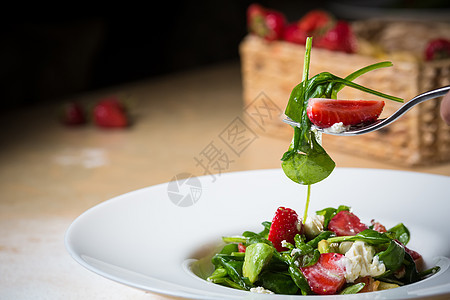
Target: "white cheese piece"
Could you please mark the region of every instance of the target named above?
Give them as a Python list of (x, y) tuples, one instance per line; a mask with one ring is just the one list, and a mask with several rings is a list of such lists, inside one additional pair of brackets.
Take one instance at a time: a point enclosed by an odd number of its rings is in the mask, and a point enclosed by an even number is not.
[(383, 274), (386, 270), (385, 265), (378, 260), (378, 256), (374, 257), (375, 251), (373, 247), (361, 241), (357, 241), (352, 244), (350, 249), (345, 253), (345, 259), (343, 261), (345, 268), (345, 277), (347, 282), (353, 282), (359, 277), (370, 276), (374, 277)]
[(339, 247), (339, 253), (344, 254), (348, 251), (349, 251), (353, 244), (353, 242), (349, 242), (347, 241), (348, 242), (343, 242), (339, 243), (338, 249)]
[(324, 220), (325, 220), (324, 216), (320, 215), (315, 215), (313, 216), (308, 216), (306, 219), (304, 226), (304, 232), (308, 239), (311, 239), (315, 237), (320, 234), (323, 230), (324, 226)]
[(334, 123), (331, 127), (325, 128), (323, 130), (328, 133), (341, 133), (346, 131), (349, 130), (350, 126), (351, 125), (345, 125), (341, 122), (337, 123)]
[(275, 293), (267, 289), (265, 289), (262, 287), (255, 287), (250, 289), (250, 292), (254, 293), (263, 294), (273, 294)]

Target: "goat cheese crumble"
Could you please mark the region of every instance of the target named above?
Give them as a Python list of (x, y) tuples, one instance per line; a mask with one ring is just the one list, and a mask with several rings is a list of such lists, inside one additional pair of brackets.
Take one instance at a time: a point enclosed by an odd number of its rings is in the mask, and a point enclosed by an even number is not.
[(271, 291), (262, 287), (255, 287), (250, 289), (250, 292), (254, 293), (263, 294), (273, 294), (275, 293)]
[(375, 254), (375, 248), (361, 241), (355, 241), (350, 248), (345, 254), (345, 258), (343, 261), (345, 268), (345, 277), (347, 282), (353, 282), (359, 277), (370, 276), (374, 277), (378, 276), (382, 274), (386, 271), (386, 267), (383, 263), (379, 261), (378, 256), (374, 256)]
[(349, 130), (350, 126), (351, 125), (344, 125), (343, 122), (338, 122), (340, 123), (334, 123), (331, 127), (325, 128), (323, 130), (328, 133), (341, 133), (346, 131)]
[(304, 226), (304, 232), (306, 236), (310, 239), (314, 238), (322, 232), (324, 228), (324, 223), (325, 217), (321, 215), (315, 215), (311, 216), (307, 216), (306, 220), (303, 226)]

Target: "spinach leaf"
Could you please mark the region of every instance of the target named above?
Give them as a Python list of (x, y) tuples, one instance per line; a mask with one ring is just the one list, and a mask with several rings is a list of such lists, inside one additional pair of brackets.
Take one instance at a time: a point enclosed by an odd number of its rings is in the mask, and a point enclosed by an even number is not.
[(337, 209), (331, 207), (316, 211), (316, 215), (320, 215), (324, 216), (324, 229), (327, 229), (328, 227), (329, 222), (335, 215), (341, 211), (350, 211), (350, 207), (344, 205), (340, 205)]
[(342, 290), (340, 294), (342, 295), (347, 294), (355, 294), (362, 290), (364, 288), (365, 284), (366, 283), (361, 282), (360, 283), (354, 284), (349, 286)]
[(299, 253), (296, 253), (292, 258), (291, 262), (290, 262), (288, 270), (290, 275), (292, 279), (296, 285), (300, 290), (302, 295), (306, 295), (311, 294), (311, 289), (307, 280), (300, 269), (295, 264), (295, 262), (299, 256)]
[(377, 254), (379, 260), (385, 264), (387, 270), (395, 271), (401, 267), (403, 263), (405, 256), (405, 248), (395, 240), (391, 240), (391, 241), (387, 249)]
[(289, 151), (284, 155), (286, 156), (281, 165), (284, 172), (288, 178), (297, 183), (305, 185), (310, 185), (318, 182), (329, 176), (335, 167), (335, 163), (322, 147), (317, 141), (314, 134), (311, 131), (311, 140), (309, 148), (304, 148), (305, 152)]
[(316, 75), (309, 79), (309, 68), (312, 40), (309, 36), (306, 42), (303, 75), (302, 82), (296, 85), (291, 92), (290, 97), (285, 110), (285, 114), (294, 121), (300, 123), (300, 127), (294, 127), (294, 137), (288, 150), (282, 155), (282, 167), (287, 177), (299, 184), (310, 185), (318, 182), (328, 177), (335, 167), (335, 163), (322, 147), (318, 143), (314, 133), (311, 129), (311, 123), (307, 115), (306, 108), (310, 98), (327, 98), (336, 99), (338, 91), (347, 86), (388, 99), (396, 101), (403, 102), (400, 98), (389, 95), (364, 87), (351, 81), (364, 74), (376, 69), (393, 65), (389, 62), (384, 62), (371, 65), (358, 70), (349, 75), (344, 79), (327, 72), (323, 72)]
[(257, 279), (262, 270), (270, 261), (275, 250), (275, 249), (267, 244), (263, 243), (254, 243), (246, 248), (245, 255), (243, 267), (243, 275), (248, 278), (251, 283), (254, 283)]
[(243, 261), (241, 260), (237, 261), (233, 259), (235, 257), (217, 254), (212, 258), (212, 262), (217, 268), (221, 268), (225, 269), (227, 273), (231, 280), (241, 287), (241, 289), (249, 290), (252, 286), (247, 277), (243, 277), (242, 273)]
[(362, 241), (372, 245), (379, 245), (388, 243), (392, 241), (392, 239), (385, 233), (381, 233), (372, 229), (367, 229), (353, 236), (341, 236), (328, 238), (327, 242), (331, 243), (335, 242), (354, 241)]
[(219, 253), (222, 254), (231, 255), (231, 253), (238, 251), (238, 245), (236, 244), (226, 244)]
[(272, 291), (277, 294), (281, 294), (292, 295), (297, 294), (298, 288), (294, 282), (291, 278), (290, 275), (283, 272), (275, 272), (265, 271), (260, 274), (258, 281), (264, 288)]
[(388, 230), (388, 232), (390, 232), (394, 234), (395, 238), (403, 244), (405, 245), (409, 242), (410, 238), (410, 233), (408, 229), (403, 223), (400, 223)]

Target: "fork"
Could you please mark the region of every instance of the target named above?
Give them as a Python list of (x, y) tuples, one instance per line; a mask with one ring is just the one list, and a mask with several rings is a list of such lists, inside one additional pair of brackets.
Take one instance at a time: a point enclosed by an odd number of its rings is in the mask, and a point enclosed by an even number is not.
[[(379, 119), (373, 123), (366, 125), (358, 125), (350, 126), (350, 128), (342, 132), (333, 132), (316, 127), (317, 131), (328, 134), (332, 135), (341, 136), (351, 136), (365, 134), (374, 131), (378, 130), (386, 126), (395, 121), (416, 105), (425, 101), (443, 96), (450, 90), (450, 85), (428, 91), (421, 94), (413, 98), (402, 106), (390, 116), (384, 119)], [(282, 120), (288, 124), (295, 127), (300, 127), (300, 123), (296, 122), (289, 118)]]

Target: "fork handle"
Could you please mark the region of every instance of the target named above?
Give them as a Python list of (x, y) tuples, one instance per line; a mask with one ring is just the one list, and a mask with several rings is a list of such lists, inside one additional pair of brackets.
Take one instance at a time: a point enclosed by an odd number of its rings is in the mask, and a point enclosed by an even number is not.
[(450, 85), (449, 85), (447, 86), (446, 86), (431, 90), (423, 93), (413, 98), (402, 106), (395, 112), (390, 116), (385, 119), (386, 123), (389, 123), (395, 120), (404, 114), (416, 105), (425, 101), (443, 96), (448, 92), (450, 91)]

